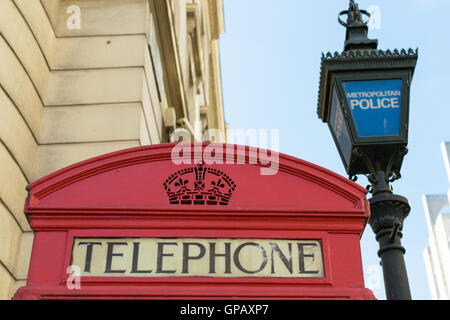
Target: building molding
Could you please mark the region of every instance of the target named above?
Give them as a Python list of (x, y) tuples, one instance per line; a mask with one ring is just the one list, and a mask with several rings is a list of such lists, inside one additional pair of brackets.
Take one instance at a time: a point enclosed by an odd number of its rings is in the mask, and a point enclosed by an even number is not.
[(173, 27), (173, 13), (168, 0), (154, 0), (156, 21), (159, 27), (161, 47), (163, 53), (162, 56), (163, 63), (166, 68), (168, 77), (164, 78), (169, 92), (169, 104), (175, 108), (178, 118), (182, 118), (187, 116), (185, 90), (183, 82), (178, 46), (176, 39), (175, 31)]

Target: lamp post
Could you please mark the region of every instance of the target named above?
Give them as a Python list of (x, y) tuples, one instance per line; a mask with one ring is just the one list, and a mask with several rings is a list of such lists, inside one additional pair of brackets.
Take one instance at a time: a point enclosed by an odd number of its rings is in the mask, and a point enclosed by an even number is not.
[[(405, 198), (392, 193), (391, 183), (400, 178), (403, 159), (407, 152), (409, 121), (409, 107), (410, 87), (418, 56), (417, 50), (378, 50), (378, 41), (368, 39), (368, 19), (364, 21), (363, 16), (371, 17), (367, 11), (358, 9), (358, 4), (351, 0), (349, 9), (340, 13), (338, 19), (339, 23), (346, 27), (346, 39), (343, 53), (328, 53), (322, 57), (318, 110), (319, 119), (328, 124), (346, 170), (353, 182), (357, 180), (357, 175), (365, 175), (369, 181), (368, 191), (374, 195), (370, 198), (371, 216), (369, 222), (381, 247), (378, 252), (383, 270), (387, 300), (410, 300), (411, 296), (404, 259), (405, 250), (401, 243), (403, 224), (410, 211), (409, 201)], [(347, 14), (346, 23), (340, 18)]]

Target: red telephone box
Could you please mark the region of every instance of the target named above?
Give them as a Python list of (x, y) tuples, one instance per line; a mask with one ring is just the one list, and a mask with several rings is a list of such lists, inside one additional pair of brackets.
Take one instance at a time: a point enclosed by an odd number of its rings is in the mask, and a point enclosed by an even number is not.
[[(191, 163), (174, 161), (174, 143), (124, 150), (85, 161), (56, 172), (30, 185), (25, 212), (35, 233), (27, 284), (16, 292), (14, 299), (299, 299), (374, 299), (372, 292), (364, 287), (360, 247), (360, 239), (370, 214), (365, 189), (345, 178), (313, 164), (286, 155), (271, 153), (276, 162), (270, 164), (259, 157), (255, 149), (230, 145), (192, 145)], [(272, 164), (276, 171), (267, 171)]]

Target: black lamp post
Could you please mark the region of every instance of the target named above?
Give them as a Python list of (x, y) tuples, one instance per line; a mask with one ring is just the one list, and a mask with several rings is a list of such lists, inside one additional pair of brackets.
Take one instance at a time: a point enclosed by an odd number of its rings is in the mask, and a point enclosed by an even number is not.
[[(363, 15), (370, 16), (365, 10), (359, 10), (358, 5), (351, 0), (349, 10), (343, 11), (339, 14), (339, 22), (347, 28), (344, 52), (322, 55), (322, 60), (318, 112), (319, 118), (328, 124), (347, 172), (352, 180), (356, 181), (356, 175), (366, 175), (370, 183), (368, 189), (374, 196), (370, 199), (371, 213), (370, 224), (380, 245), (379, 255), (383, 269), (387, 299), (392, 300), (410, 300), (411, 296), (404, 259), (405, 250), (401, 243), (403, 223), (410, 211), (408, 199), (393, 194), (390, 184), (401, 177), (400, 171), (404, 157), (407, 153), (409, 121), (409, 105), (410, 87), (418, 56), (417, 50), (385, 51), (377, 49), (379, 41), (368, 39), (368, 21), (364, 22)], [(347, 15), (347, 23), (341, 20), (342, 15)]]

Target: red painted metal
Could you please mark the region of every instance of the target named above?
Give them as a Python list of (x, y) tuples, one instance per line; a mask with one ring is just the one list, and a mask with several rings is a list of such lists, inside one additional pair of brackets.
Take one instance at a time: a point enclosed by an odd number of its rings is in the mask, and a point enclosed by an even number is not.
[[(214, 164), (205, 166), (226, 172), (237, 186), (227, 206), (172, 205), (162, 185), (168, 177), (181, 169), (193, 167), (195, 165), (175, 165), (171, 159), (173, 144), (167, 144), (129, 149), (91, 159), (58, 171), (30, 185), (25, 211), (35, 235), (27, 283), (14, 294), (16, 299), (374, 299), (372, 292), (364, 287), (360, 247), (360, 240), (370, 214), (365, 189), (343, 177), (313, 164), (283, 154), (279, 154), (279, 173), (271, 176), (262, 176), (259, 171), (264, 166), (252, 158), (251, 148), (246, 148), (245, 164)], [(98, 238), (124, 238), (128, 237), (173, 238), (317, 239), (322, 240), (325, 271), (325, 279), (239, 278), (81, 278), (81, 290), (69, 290), (66, 285), (73, 241), (75, 237)], [(224, 154), (231, 154), (237, 148), (223, 145)]]

